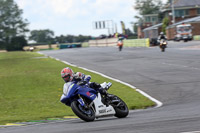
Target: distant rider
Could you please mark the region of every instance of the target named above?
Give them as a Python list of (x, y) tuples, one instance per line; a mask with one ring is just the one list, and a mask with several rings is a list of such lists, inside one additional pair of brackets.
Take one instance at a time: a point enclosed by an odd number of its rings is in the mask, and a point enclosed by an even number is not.
[(123, 47), (123, 41), (121, 40), (120, 39), (117, 43), (118, 48), (119, 46), (119, 51), (121, 51)]
[(161, 39), (167, 40), (167, 38), (162, 31), (161, 33), (160, 31), (160, 34), (158, 38), (159, 42)]
[(101, 87), (101, 85), (95, 82), (89, 82), (91, 78), (91, 76), (90, 75), (86, 75), (80, 72), (78, 72), (74, 73), (72, 69), (68, 67), (67, 67), (63, 69), (62, 68), (61, 75), (61, 76), (65, 82), (64, 86), (63, 87), (63, 93), (60, 100), (63, 104), (64, 103), (66, 102), (66, 98), (71, 85), (73, 84), (82, 85), (88, 84), (90, 88), (92, 88), (101, 93), (102, 94), (106, 94), (106, 90)]
[[(160, 34), (157, 41), (158, 41), (158, 42), (161, 47), (162, 43), (161, 45), (161, 40), (166, 41), (167, 39), (167, 38), (162, 31), (161, 33), (160, 31)], [(166, 46), (167, 48), (167, 45)]]

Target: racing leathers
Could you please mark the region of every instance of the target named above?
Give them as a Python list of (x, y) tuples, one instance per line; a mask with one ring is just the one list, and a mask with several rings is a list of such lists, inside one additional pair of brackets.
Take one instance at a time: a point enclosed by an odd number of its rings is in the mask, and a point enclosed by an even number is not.
[(96, 91), (101, 93), (102, 94), (106, 94), (106, 90), (101, 87), (101, 85), (95, 82), (90, 82), (91, 78), (91, 76), (89, 75), (84, 75), (83, 73), (77, 72), (78, 73), (74, 74), (73, 79), (71, 82), (68, 82), (64, 84), (63, 89), (63, 93), (60, 99), (60, 100), (62, 103), (66, 103), (67, 97), (68, 94), (70, 90), (74, 84), (82, 86), (82, 85), (86, 85), (86, 84), (91, 88), (96, 90)]

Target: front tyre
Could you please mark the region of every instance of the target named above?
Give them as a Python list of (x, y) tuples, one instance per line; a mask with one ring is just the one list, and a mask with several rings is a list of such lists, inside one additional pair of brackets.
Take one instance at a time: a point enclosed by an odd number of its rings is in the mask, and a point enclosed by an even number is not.
[(86, 108), (80, 105), (80, 103), (76, 101), (73, 101), (71, 104), (72, 111), (81, 119), (87, 122), (94, 121), (95, 117), (95, 115), (94, 111), (90, 108)]
[(127, 116), (129, 113), (128, 107), (127, 106), (125, 102), (117, 96), (115, 96), (113, 97), (113, 101), (114, 101), (112, 105), (113, 105), (114, 108), (116, 113), (115, 116), (119, 118), (123, 118)]
[(165, 52), (166, 45), (165, 47), (165, 45), (161, 45), (161, 51), (164, 52)]

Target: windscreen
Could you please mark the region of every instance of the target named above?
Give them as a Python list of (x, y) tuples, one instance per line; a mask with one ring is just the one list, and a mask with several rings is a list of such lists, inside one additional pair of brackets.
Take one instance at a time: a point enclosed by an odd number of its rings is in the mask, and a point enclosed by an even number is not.
[(191, 32), (191, 26), (183, 26), (181, 27), (177, 27), (177, 32), (180, 33), (186, 33)]

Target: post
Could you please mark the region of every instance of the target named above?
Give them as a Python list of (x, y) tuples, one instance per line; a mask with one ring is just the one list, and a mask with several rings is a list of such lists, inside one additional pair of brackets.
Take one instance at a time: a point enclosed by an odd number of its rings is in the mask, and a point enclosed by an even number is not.
[(173, 24), (175, 23), (175, 15), (174, 4), (174, 0), (172, 0), (172, 12)]

